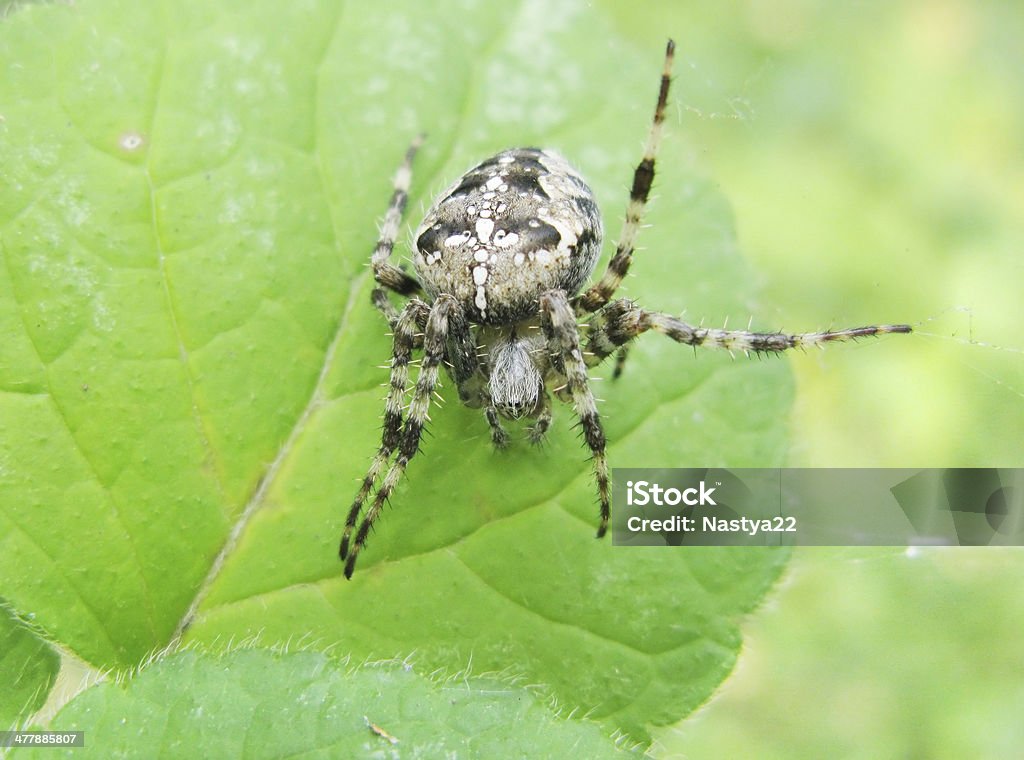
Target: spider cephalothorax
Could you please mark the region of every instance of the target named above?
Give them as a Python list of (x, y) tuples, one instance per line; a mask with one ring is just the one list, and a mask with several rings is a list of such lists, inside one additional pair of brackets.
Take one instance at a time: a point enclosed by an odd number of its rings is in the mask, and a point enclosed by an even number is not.
[[(642, 214), (651, 188), (669, 88), (675, 44), (668, 42), (655, 112), (642, 159), (635, 171), (624, 225), (615, 251), (601, 280), (580, 292), (600, 256), (603, 235), (602, 220), (590, 187), (565, 159), (553, 151), (527, 148), (505, 150), (470, 169), (434, 202), (413, 237), (415, 278), (389, 262), (407, 200), (413, 159), (421, 140), (414, 140), (395, 179), (395, 189), (371, 263), (378, 284), (372, 299), (393, 328), (394, 342), (381, 445), (350, 509), (339, 551), (349, 578), (372, 526), (418, 448), (441, 366), (452, 377), (464, 405), (484, 409), (494, 445), (502, 448), (509, 441), (500, 419), (531, 419), (530, 440), (540, 442), (551, 424), (551, 394), (573, 405), (592, 457), (600, 505), (599, 537), (606, 533), (610, 512), (605, 439), (586, 370), (617, 352), (616, 377), (621, 371), (628, 342), (651, 329), (681, 343), (763, 353), (878, 334), (911, 331), (907, 325), (875, 326), (807, 334), (759, 333), (695, 327), (663, 313), (647, 311), (628, 299), (611, 300), (629, 267)], [(404, 406), (413, 351), (422, 348), (423, 358), (409, 407)], [(385, 289), (410, 297), (400, 313), (391, 303)], [(362, 509), (372, 492), (373, 499), (356, 531)]]

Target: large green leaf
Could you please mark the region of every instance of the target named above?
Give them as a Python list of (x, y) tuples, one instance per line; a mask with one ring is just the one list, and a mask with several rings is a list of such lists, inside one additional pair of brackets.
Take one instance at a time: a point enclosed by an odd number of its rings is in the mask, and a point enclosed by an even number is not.
[[(322, 654), (306, 652), (283, 654), (254, 649), (217, 656), (188, 652), (168, 657), (147, 668), (125, 686), (109, 682), (96, 687), (68, 706), (59, 717), (61, 731), (84, 731), (84, 748), (66, 748), (67, 757), (191, 757), (200, 746), (202, 756), (222, 758), (480, 757), (565, 757), (610, 758), (636, 755), (620, 749), (593, 724), (559, 720), (527, 692), (496, 679), (460, 678), (434, 684), (396, 663), (376, 663), (349, 670)], [(51, 757), (58, 750), (50, 746), (15, 755)]]
[[(585, 453), (573, 432), (571, 408), (560, 408), (548, 446), (492, 452), (482, 415), (453, 403), (433, 411), (431, 433), (348, 583), (335, 553), (343, 515), (376, 445), (390, 343), (380, 316), (369, 306), (368, 258), (396, 164), (414, 133), (431, 134), (416, 166), (411, 214), (473, 161), (510, 144), (558, 147), (591, 179), (615, 235), (631, 170), (650, 119), (662, 51), (628, 47), (599, 13), (579, 3), (475, 5), (405, 3), (378, 9), (322, 3), (142, 4), (97, 0), (71, 6), (20, 9), (0, 27), (4, 156), (0, 186), (0, 474), (0, 592), (72, 652), (98, 667), (130, 666), (190, 623), (185, 640), (216, 642), (257, 635), (267, 644), (306, 636), (359, 658), (410, 655), (423, 670), (511, 672), (544, 687), (560, 702), (642, 739), (648, 725), (672, 723), (701, 703), (730, 671), (740, 646), (738, 620), (757, 604), (786, 559), (777, 551), (619, 549), (593, 539), (597, 508)], [(791, 388), (786, 364), (699, 356), (652, 335), (634, 351), (622, 381), (600, 383), (612, 466), (773, 466), (782, 463)], [(663, 150), (656, 195), (627, 292), (649, 306), (719, 322), (757, 312), (734, 241), (729, 207), (708, 183), (687, 174), (685, 152), (669, 131)]]

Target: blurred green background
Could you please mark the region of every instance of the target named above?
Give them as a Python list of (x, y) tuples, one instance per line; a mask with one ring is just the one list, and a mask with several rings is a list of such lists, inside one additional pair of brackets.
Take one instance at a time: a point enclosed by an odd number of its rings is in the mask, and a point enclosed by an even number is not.
[[(911, 322), (918, 334), (791, 358), (798, 385), (790, 462), (797, 466), (1023, 466), (1024, 416), (1024, 122), (1024, 4), (1005, 2), (834, 2), (750, 0), (715, 4), (648, 4), (639, 9), (608, 1), (604, 6), (640, 45), (655, 48), (668, 33), (676, 36), (681, 51), (675, 84), (678, 119), (668, 137), (690, 145), (693, 171), (714, 178), (734, 208), (740, 248), (762, 276), (762, 303), (754, 324), (793, 330), (883, 322)], [(655, 754), (666, 757), (765, 757), (944, 758), (1020, 756), (1024, 750), (1023, 552), (976, 549), (820, 549), (797, 550), (788, 575), (766, 607), (748, 621), (739, 668), (702, 712), (659, 736)]]
[(1020, 332), (1024, 286), (1024, 47), (1020, 43), (1024, 9), (1020, 3), (955, 1), (829, 3), (815, 0), (747, 1), (712, 4), (650, 3), (639, 8), (605, 2), (616, 23), (645, 48), (656, 50), (671, 33), (679, 44), (674, 94), (678, 113), (667, 138), (692, 148), (692, 171), (713, 178), (734, 208), (740, 248), (761, 274), (763, 299), (754, 324), (796, 331), (882, 322), (910, 322), (919, 334), (791, 358), (799, 386), (791, 463), (814, 466), (1020, 466), (1024, 425), (1024, 339)]
[(715, 758), (1003, 758), (1020, 757), (1024, 743), (1024, 694), (1021, 632), (1024, 628), (1024, 607), (1019, 600), (1023, 563), (1017, 550), (937, 549), (921, 550), (820, 548), (800, 550), (775, 596), (744, 628), (745, 645), (736, 670), (711, 702), (676, 728), (661, 733), (655, 744), (658, 757)]

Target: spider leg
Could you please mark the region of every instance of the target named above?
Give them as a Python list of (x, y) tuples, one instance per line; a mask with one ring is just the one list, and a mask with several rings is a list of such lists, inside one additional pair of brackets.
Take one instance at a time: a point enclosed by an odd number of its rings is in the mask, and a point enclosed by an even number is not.
[(616, 361), (612, 376), (613, 380), (618, 379), (622, 374), (626, 360), (627, 360), (629, 351), (629, 344), (623, 344), (618, 350), (616, 354)]
[(674, 56), (675, 44), (669, 39), (666, 49), (664, 64), (655, 111), (642, 158), (635, 171), (624, 223), (615, 252), (602, 278), (573, 301), (578, 313), (596, 311), (608, 303), (626, 275), (630, 266), (635, 246), (635, 240), (648, 199), (655, 173), (655, 161), (662, 134)]
[[(447, 336), (445, 344), (446, 351), (445, 358), (447, 368), (457, 387), (461, 401), (468, 402), (473, 396), (469, 383), (477, 372), (479, 364), (476, 351), (476, 339), (462, 309), (448, 307)], [(421, 328), (426, 329), (425, 323)]]
[[(396, 328), (400, 313), (389, 300), (384, 289), (375, 287), (371, 295), (371, 301), (376, 308), (383, 313), (393, 332)], [(416, 326), (417, 330), (414, 335), (414, 348), (419, 349), (423, 346), (423, 334), (429, 309), (417, 309), (416, 316)]]
[(531, 444), (538, 445), (542, 444), (550, 427), (552, 420), (552, 407), (550, 395), (545, 391), (542, 397), (540, 410), (536, 421), (533, 425), (529, 427), (529, 440)]
[[(404, 425), (397, 443), (397, 454), (379, 485), (373, 501), (363, 518), (350, 551), (341, 553), (346, 560), (344, 572), (347, 578), (351, 577), (359, 554), (366, 542), (370, 531), (380, 512), (404, 473), (409, 462), (418, 451), (422, 432), (426, 423), (431, 397), (437, 385), (439, 368), (445, 358), (450, 324), (458, 320), (461, 310), (457, 301), (450, 296), (442, 295), (431, 305), (424, 338), (424, 354), (413, 396)], [(343, 540), (342, 549), (348, 548)]]
[(492, 445), (497, 449), (504, 449), (508, 446), (509, 440), (509, 436), (507, 432), (501, 424), (498, 413), (493, 404), (488, 404), (485, 409), (485, 415), (491, 431), (491, 437)]
[(403, 419), (402, 412), (417, 324), (424, 314), (429, 313), (429, 306), (415, 297), (409, 301), (395, 323), (389, 390), (387, 395), (381, 444), (350, 508), (339, 548), (339, 555), (343, 560), (348, 553), (351, 535), (366, 499), (399, 442)]
[(574, 311), (564, 291), (554, 290), (543, 294), (540, 299), (541, 321), (554, 369), (565, 376), (568, 390), (573, 402), (587, 445), (591, 449), (600, 503), (600, 523), (596, 537), (601, 537), (606, 533), (610, 515), (609, 492), (609, 476), (606, 455), (606, 442), (593, 394), (589, 387), (587, 371), (582, 355)]
[(594, 316), (589, 325), (589, 335), (587, 345), (589, 363), (593, 366), (606, 358), (635, 337), (649, 330), (659, 332), (680, 343), (695, 346), (703, 346), (757, 353), (780, 353), (787, 350), (892, 333), (910, 333), (913, 329), (908, 325), (879, 325), (820, 332), (788, 334), (779, 332), (765, 333), (697, 327), (665, 314), (643, 310), (629, 299), (619, 299), (609, 304)]
[(400, 316), (398, 311), (389, 299), (384, 289), (378, 287), (373, 290), (371, 294), (371, 301), (376, 308), (383, 314), (390, 327), (394, 329)]
[[(412, 174), (412, 162), (423, 141), (423, 135), (418, 135), (412, 142), (406, 152), (405, 157), (394, 178), (392, 197), (381, 227), (380, 236), (372, 255), (371, 262), (375, 280), (383, 287), (402, 295), (412, 295), (422, 290), (417, 280), (390, 262), (390, 257), (400, 230), (401, 223), (407, 203)], [(378, 288), (373, 291), (372, 300), (375, 306), (382, 311), (392, 326), (397, 320), (398, 314), (387, 298), (384, 289)]]

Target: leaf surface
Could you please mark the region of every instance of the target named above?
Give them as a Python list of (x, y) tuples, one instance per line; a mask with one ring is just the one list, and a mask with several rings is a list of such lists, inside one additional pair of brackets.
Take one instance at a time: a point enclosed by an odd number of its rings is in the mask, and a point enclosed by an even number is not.
[(20, 719), (30, 715), (42, 706), (57, 676), (59, 659), (52, 649), (29, 628), (9, 614), (7, 610), (0, 608), (0, 682), (5, 686), (0, 692), (0, 726), (10, 726)]
[[(386, 10), (322, 3), (136, 4), (98, 0), (80, 6), (23, 8), (0, 27), (0, 57), (7, 67), (2, 130), (9, 148), (0, 183), (0, 421), (0, 592), (71, 651), (100, 668), (132, 666), (190, 621), (185, 640), (211, 644), (255, 636), (269, 644), (306, 637), (361, 659), (411, 655), (423, 671), (507, 672), (544, 686), (558, 703), (642, 739), (648, 725), (673, 723), (705, 700), (732, 668), (741, 643), (737, 623), (762, 597), (786, 561), (781, 552), (617, 548), (592, 538), (598, 515), (588, 462), (569, 407), (558, 408), (550, 441), (539, 450), (517, 440), (509, 452), (492, 452), (484, 419), (445, 387), (423, 448), (374, 533), (352, 582), (344, 581), (335, 551), (345, 513), (378, 441), (390, 342), (382, 319), (369, 304), (368, 262), (395, 168), (413, 134), (431, 135), (416, 164), (409, 225), (437, 191), (481, 158), (509, 145), (545, 145), (563, 152), (592, 182), (614, 240), (656, 92), (661, 50), (637, 51), (618, 38), (601, 14), (581, 4), (400, 4)], [(791, 387), (786, 363), (700, 355), (651, 334), (635, 347), (622, 380), (596, 382), (614, 466), (777, 466), (783, 462)], [(757, 313), (726, 203), (707, 182), (686, 174), (686, 152), (668, 130), (656, 190), (626, 294), (653, 308), (719, 323)]]
[[(635, 755), (619, 749), (595, 724), (560, 720), (527, 692), (497, 680), (458, 680), (435, 684), (396, 663), (381, 663), (347, 671), (335, 660), (319, 653), (302, 652), (282, 654), (259, 649), (233, 652), (220, 656), (187, 651), (161, 660), (136, 675), (127, 686), (106, 682), (73, 701), (57, 718), (62, 731), (84, 731), (86, 749), (70, 748), (63, 750), (68, 757), (191, 756), (199, 746), (205, 756), (222, 758), (451, 757), (569, 757), (618, 758)], [(15, 755), (52, 757), (55, 747), (42, 747)]]

